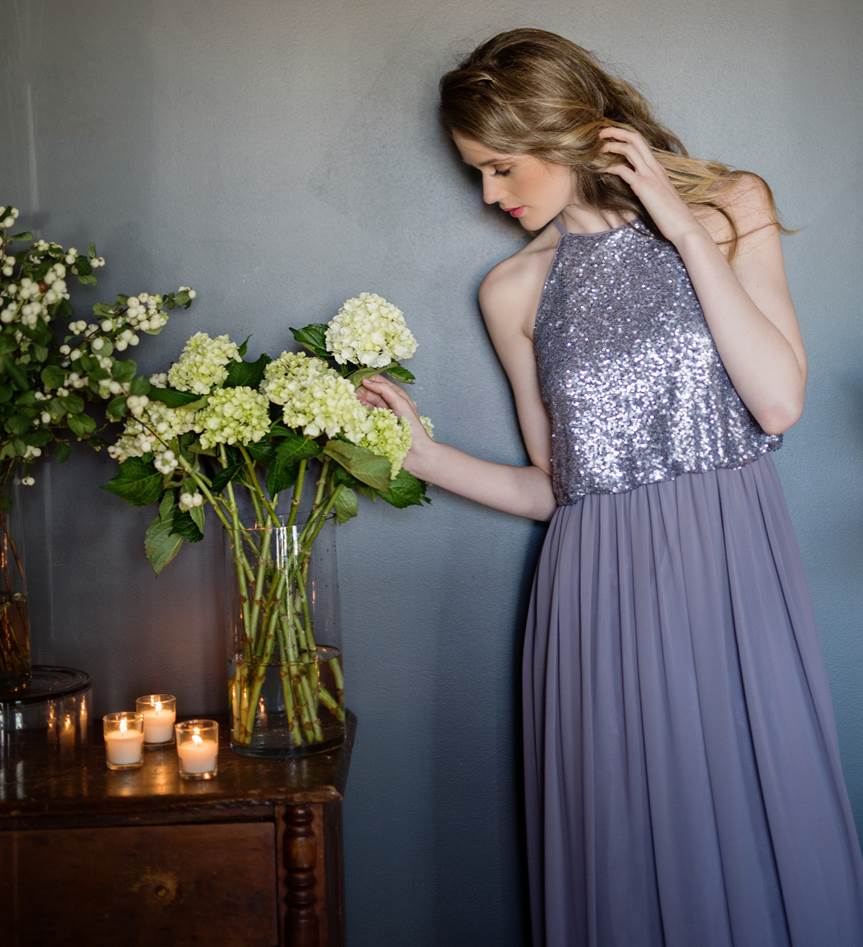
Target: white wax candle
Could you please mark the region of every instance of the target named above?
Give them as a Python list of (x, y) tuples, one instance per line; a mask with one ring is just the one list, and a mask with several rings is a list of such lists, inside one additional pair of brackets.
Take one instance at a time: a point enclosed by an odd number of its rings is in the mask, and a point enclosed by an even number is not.
[(144, 739), (146, 743), (164, 743), (170, 741), (173, 736), (173, 729), (176, 716), (175, 710), (170, 708), (163, 708), (160, 704), (152, 709), (146, 709), (142, 711), (144, 719)]
[(192, 739), (188, 741), (179, 742), (177, 748), (183, 771), (187, 773), (203, 773), (211, 771), (215, 768), (218, 750), (218, 745), (216, 741), (202, 738), (197, 734), (193, 734)]
[(105, 734), (105, 742), (107, 758), (110, 763), (117, 765), (124, 765), (138, 762), (142, 760), (142, 752), (144, 736), (140, 730), (113, 730)]

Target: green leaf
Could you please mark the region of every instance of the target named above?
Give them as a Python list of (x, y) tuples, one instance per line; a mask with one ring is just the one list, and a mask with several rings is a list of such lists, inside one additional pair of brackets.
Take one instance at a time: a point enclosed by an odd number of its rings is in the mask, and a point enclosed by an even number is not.
[(294, 339), (317, 356), (326, 360), (331, 357), (326, 348), (325, 337), (325, 333), (328, 326), (325, 324), (311, 324), (299, 329), (289, 327)]
[(97, 381), (110, 378), (110, 373), (100, 365), (96, 358), (88, 355), (83, 355), (80, 360), (81, 367), (86, 375)]
[(107, 317), (109, 318), (114, 316), (114, 310), (112, 306), (102, 303), (97, 303), (92, 308), (94, 315), (103, 318)]
[(298, 461), (279, 462), (278, 455), (267, 471), (266, 482), (267, 490), (271, 498), (295, 485), (299, 465)]
[(5, 403), (11, 400), (13, 392), (12, 386), (4, 384), (0, 384), (0, 404)]
[(413, 383), (415, 380), (415, 376), (407, 369), (400, 365), (393, 365), (381, 370), (384, 372), (402, 381), (409, 383)]
[(118, 395), (111, 399), (106, 406), (106, 413), (110, 420), (118, 421), (126, 415), (128, 409), (126, 395)]
[(35, 239), (34, 234), (29, 231), (25, 231), (10, 236), (6, 239), (10, 242), (15, 241), (31, 241)]
[(26, 374), (19, 366), (12, 357), (7, 355), (0, 358), (0, 373), (5, 371), (18, 388), (23, 389), (28, 388), (28, 384)]
[(390, 461), (377, 455), (365, 448), (350, 443), (346, 441), (330, 440), (323, 449), (323, 453), (331, 458), (344, 467), (359, 480), (373, 487), (383, 493), (388, 490), (390, 483)]
[(347, 486), (341, 485), (338, 490), (335, 496), (334, 509), (338, 523), (343, 523), (358, 514), (358, 499), (356, 493)]
[(48, 430), (42, 428), (23, 434), (22, 438), (27, 445), (43, 448), (53, 440), (53, 434)]
[(246, 446), (246, 450), (252, 459), (261, 463), (266, 469), (274, 462), (275, 454), (275, 448), (265, 440), (258, 443), (251, 443)]
[(180, 536), (184, 539), (190, 542), (199, 542), (203, 537), (203, 533), (191, 516), (189, 512), (181, 510), (179, 507), (175, 507), (173, 511), (172, 533)]
[(343, 484), (351, 488), (355, 488), (362, 487), (361, 482), (341, 466), (337, 466), (333, 469), (332, 476), (332, 480), (334, 487)]
[(392, 481), (389, 489), (381, 492), (381, 497), (388, 503), (397, 508), (403, 508), (413, 505), (419, 505), (432, 502), (425, 493), (426, 483), (412, 475), (402, 468)]
[(7, 431), (14, 435), (23, 435), (30, 427), (33, 419), (31, 415), (27, 414), (14, 414), (6, 420), (5, 425)]
[(192, 508), (189, 512), (189, 514), (195, 524), (203, 537), (205, 525), (205, 514), (206, 510), (203, 504)]
[(80, 284), (87, 285), (97, 285), (97, 280), (95, 276), (91, 275), (79, 275), (78, 278)]
[(164, 403), (170, 407), (181, 407), (197, 402), (204, 403), (204, 398), (196, 393), (188, 392), (183, 392), (170, 388), (161, 388), (156, 386), (152, 386), (148, 396), (152, 399)]
[(70, 455), (71, 451), (71, 445), (65, 442), (60, 442), (54, 450), (53, 455), (54, 459), (59, 463), (64, 463)]
[(228, 375), (223, 387), (228, 388), (232, 387), (247, 386), (254, 389), (258, 388), (264, 376), (264, 371), (271, 358), (263, 353), (255, 362), (240, 362), (232, 361), (228, 367)]
[(247, 352), (248, 348), (248, 343), (251, 336), (247, 336), (238, 348), (240, 356), (244, 358)]
[(61, 404), (70, 415), (75, 414), (79, 414), (83, 412), (85, 407), (85, 403), (81, 397), (71, 394), (70, 395), (64, 396), (58, 399)]
[(94, 432), (97, 426), (95, 420), (86, 413), (80, 413), (78, 414), (70, 414), (68, 418), (68, 425), (70, 430), (78, 437), (84, 437)]
[(174, 497), (172, 491), (167, 491), (164, 495), (160, 504), (159, 513), (147, 529), (144, 542), (146, 555), (154, 571), (158, 575), (174, 558), (182, 547), (183, 541), (182, 537), (172, 533)]
[(135, 376), (137, 371), (137, 367), (135, 362), (131, 360), (121, 360), (119, 359), (114, 361), (111, 371), (112, 378), (122, 383), (127, 382), (131, 382)]
[(129, 393), (136, 396), (149, 395), (151, 385), (148, 379), (142, 376), (137, 376), (131, 380)]
[(93, 257), (98, 255), (94, 244), (90, 243), (88, 246), (88, 254)]
[(228, 466), (218, 471), (212, 479), (211, 486), (211, 492), (215, 494), (221, 493), (227, 484), (236, 478), (236, 476), (242, 471), (244, 464), (240, 462)]
[(162, 493), (163, 476), (153, 467), (152, 462), (133, 457), (128, 459), (119, 465), (119, 472), (112, 480), (103, 485), (103, 488), (124, 499), (132, 505), (141, 506), (146, 506), (157, 501)]
[(42, 369), (40, 377), (46, 388), (51, 389), (57, 388), (64, 385), (66, 378), (66, 371), (61, 367), (54, 365), (47, 365)]
[(0, 354), (5, 354), (13, 352), (17, 349), (18, 344), (14, 336), (10, 333), (4, 332), (0, 334)]

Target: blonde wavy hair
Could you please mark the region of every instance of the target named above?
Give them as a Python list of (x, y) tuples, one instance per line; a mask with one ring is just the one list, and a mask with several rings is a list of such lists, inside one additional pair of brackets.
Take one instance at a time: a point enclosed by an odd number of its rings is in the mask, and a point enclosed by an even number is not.
[(662, 236), (630, 186), (607, 167), (624, 159), (621, 155), (598, 151), (604, 141), (596, 135), (601, 127), (612, 125), (640, 132), (683, 200), (690, 206), (702, 205), (714, 208), (727, 219), (732, 233), (728, 258), (734, 257), (740, 235), (733, 219), (718, 200), (726, 188), (746, 174), (753, 174), (765, 187), (773, 220), (783, 234), (797, 233), (779, 222), (773, 193), (762, 176), (715, 161), (691, 157), (680, 140), (653, 117), (649, 104), (633, 85), (608, 73), (590, 51), (559, 35), (539, 29), (521, 28), (497, 34), (477, 47), (454, 69), (441, 76), (439, 119), (448, 133), (456, 131), (490, 149), (510, 154), (524, 154), (572, 168), (582, 201), (605, 210), (635, 211), (657, 236)]

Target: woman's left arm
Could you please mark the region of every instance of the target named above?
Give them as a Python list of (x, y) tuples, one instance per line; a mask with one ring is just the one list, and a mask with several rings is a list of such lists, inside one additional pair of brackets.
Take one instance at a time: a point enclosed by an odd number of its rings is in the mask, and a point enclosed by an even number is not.
[(606, 141), (602, 150), (624, 153), (632, 165), (612, 165), (609, 169), (628, 182), (665, 236), (675, 245), (686, 267), (725, 368), (738, 394), (766, 433), (780, 434), (796, 423), (803, 411), (807, 376), (807, 361), (796, 315), (787, 284), (779, 232), (772, 216), (766, 189), (755, 175), (744, 175), (733, 184), (723, 205), (735, 220), (740, 236), (734, 259), (730, 264), (706, 228), (694, 217), (639, 133), (615, 127), (598, 132)]

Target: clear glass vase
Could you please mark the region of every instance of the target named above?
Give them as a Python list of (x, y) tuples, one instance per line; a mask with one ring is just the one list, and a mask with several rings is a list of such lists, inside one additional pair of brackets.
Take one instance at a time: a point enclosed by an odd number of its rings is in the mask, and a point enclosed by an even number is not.
[[(256, 756), (293, 756), (327, 750), (341, 743), (346, 732), (336, 552), (336, 519), (332, 513), (326, 519), (287, 525), (284, 517), (280, 526), (243, 526), (236, 536), (227, 534), (225, 562), (228, 571), (229, 639), (228, 695), (230, 714), (230, 746), (236, 752)], [(240, 544), (242, 555), (237, 554), (236, 543)]]
[(30, 631), (24, 553), (24, 526), (19, 481), (11, 476), (10, 488), (0, 492), (0, 696), (13, 696), (25, 690), (31, 679)]

